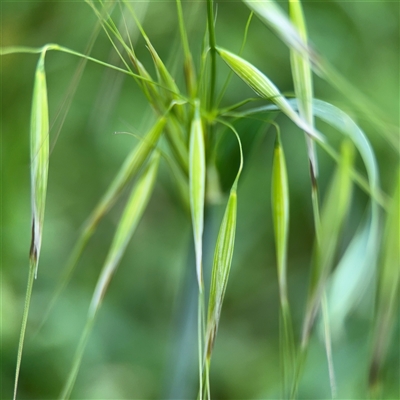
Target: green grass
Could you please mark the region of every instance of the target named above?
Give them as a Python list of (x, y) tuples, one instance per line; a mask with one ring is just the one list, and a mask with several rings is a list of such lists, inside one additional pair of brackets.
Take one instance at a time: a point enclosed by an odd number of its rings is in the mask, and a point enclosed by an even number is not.
[[(399, 147), (395, 136), (399, 129), (375, 102), (343, 76), (312, 43), (314, 30), (307, 28), (307, 13), (300, 1), (290, 0), (287, 13), (279, 2), (230, 4), (240, 10), (243, 26), (211, 0), (195, 6), (191, 3), (155, 3), (148, 6), (124, 1), (106, 3), (88, 0), (86, 4), (94, 29), (85, 53), (54, 43), (20, 47), (18, 42), (2, 46), (3, 77), (7, 80), (7, 59), (18, 55), (19, 59), (38, 56), (31, 107), (31, 240), (28, 283), (23, 310), (15, 300), (13, 311), (23, 316), (18, 343), (11, 341), (17, 354), (13, 398), (178, 398), (391, 398), (399, 391), (395, 340), (398, 331), (399, 235), (398, 191)], [(125, 94), (118, 107), (125, 110), (131, 127), (112, 130), (130, 135), (113, 136), (112, 140), (127, 139), (118, 151), (126, 156), (116, 174), (101, 168), (113, 154), (106, 144), (91, 175), (109, 186), (96, 189), (97, 205), (80, 209), (82, 229), (64, 242), (58, 232), (54, 210), (45, 212), (46, 197), (55, 198), (51, 171), (65, 140), (60, 135), (64, 122), (73, 119), (74, 95), (90, 76), (81, 72), (96, 65), (123, 78)], [(56, 55), (64, 59), (81, 59), (61, 107), (59, 124), (48, 123), (56, 117), (52, 88), (63, 65), (48, 69)], [(40, 260), (58, 267), (42, 283), (46, 288), (39, 308), (34, 283)], [(86, 135), (94, 154), (86, 149), (75, 178), (83, 174), (96, 151), (96, 140)], [(87, 195), (91, 182), (67, 189), (58, 201)], [(23, 367), (40, 363), (44, 348), (50, 355), (39, 368), (42, 377), (28, 376)], [(265, 25), (283, 42), (273, 49), (260, 46), (270, 34)], [(4, 397), (9, 398), (10, 360), (7, 352)], [(287, 68), (292, 79), (288, 90), (276, 72)], [(4, 297), (13, 278), (7, 266), (4, 273)], [(160, 10), (172, 31), (163, 33), (163, 18), (152, 15)], [(105, 339), (100, 336), (101, 323), (107, 325), (109, 355)], [(261, 155), (257, 132), (270, 150)], [(71, 155), (64, 160), (64, 171), (75, 167)], [(288, 46), (288, 60), (279, 59), (279, 50)], [(54, 372), (54, 384), (46, 385), (43, 378)], [(112, 63), (102, 49), (113, 49)], [(134, 269), (117, 279), (129, 263)], [(343, 372), (351, 365), (358, 365), (353, 374)], [(41, 267), (38, 282), (50, 270)], [(336, 102), (327, 101), (335, 90)], [(58, 140), (52, 153), (51, 138)], [(250, 322), (258, 334), (249, 333)], [(165, 342), (177, 342), (175, 350)], [(90, 88), (99, 86), (94, 78)], [(157, 40), (158, 32), (167, 39)], [(28, 324), (33, 313), (35, 324)], [(265, 168), (265, 153), (270, 166)], [(384, 162), (392, 159), (390, 169)], [(148, 271), (148, 259), (154, 264)], [(104, 362), (104, 370), (95, 367)]]

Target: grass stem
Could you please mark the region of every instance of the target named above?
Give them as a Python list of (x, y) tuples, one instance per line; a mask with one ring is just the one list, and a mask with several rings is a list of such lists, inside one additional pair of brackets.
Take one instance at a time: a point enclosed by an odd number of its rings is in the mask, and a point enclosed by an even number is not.
[(214, 101), (216, 81), (216, 40), (215, 36), (214, 15), (214, 11), (213, 9), (214, 5), (213, 0), (207, 0), (207, 18), (208, 22), (209, 44), (210, 48), (211, 68), (210, 84), (209, 95), (209, 100), (208, 109), (211, 111), (214, 107)]

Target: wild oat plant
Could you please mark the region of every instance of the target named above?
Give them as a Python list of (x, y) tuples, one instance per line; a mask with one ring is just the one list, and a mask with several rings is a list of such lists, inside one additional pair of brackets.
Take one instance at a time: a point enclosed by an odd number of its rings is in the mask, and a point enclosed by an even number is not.
[[(319, 36), (308, 38), (305, 14), (299, 0), (284, 2), (245, 0), (241, 3), (185, 2), (155, 3), (87, 0), (85, 6), (93, 14), (94, 28), (86, 49), (80, 52), (53, 42), (39, 47), (1, 47), (3, 66), (18, 54), (37, 54), (30, 123), (31, 235), (28, 282), (18, 345), (7, 338), (8, 315), (14, 311), (19, 322), (23, 304), (8, 306), (13, 296), (4, 273), (3, 304), (4, 366), (16, 361), (13, 398), (53, 398), (58, 390), (60, 399), (77, 398), (216, 398), (399, 398), (398, 300), (399, 272), (399, 130), (378, 106), (337, 71), (316, 44)], [(124, 140), (121, 153), (130, 148), (116, 175), (103, 177), (100, 186), (109, 185), (89, 213), (73, 244), (64, 239), (54, 210), (46, 216), (46, 197), (54, 197), (57, 185), (47, 182), (68, 130), (68, 110), (78, 110), (73, 101), (86, 66), (94, 63), (113, 74), (90, 87), (104, 87), (97, 99), (106, 104), (95, 109), (96, 130), (90, 140), (96, 141), (123, 81), (135, 102), (128, 113), (126, 129), (108, 137), (114, 142)], [(86, 195), (94, 197), (90, 183), (78, 184), (88, 165), (81, 164), (74, 173), (74, 159), (64, 159), (65, 176), (71, 171), (76, 179), (65, 193), (57, 202), (81, 202)], [(52, 108), (52, 86), (70, 58), (80, 59), (58, 114)], [(107, 62), (93, 55), (100, 37), (107, 38), (113, 50)], [(352, 114), (314, 95), (313, 80), (320, 86)], [(285, 70), (291, 73), (293, 86), (283, 93), (275, 81)], [(161, 317), (163, 333), (147, 339), (145, 324), (154, 324)], [(118, 317), (118, 304), (108, 310), (108, 288), (127, 310)], [(3, 366), (3, 398), (11, 397), (8, 370)], [(132, 268), (112, 285), (122, 259)], [(46, 240), (57, 242), (55, 258), (46, 257)], [(30, 304), (39, 283), (44, 294), (34, 301), (33, 321), (29, 316)], [(145, 267), (154, 252), (155, 265), (146, 276)], [(236, 309), (244, 310), (239, 323), (231, 323)], [(11, 135), (13, 123), (3, 124), (2, 134)], [(59, 64), (52, 66), (54, 53), (62, 53)], [(114, 345), (109, 354), (95, 349)], [(158, 49), (156, 42), (160, 33), (166, 37)], [(143, 252), (129, 253), (136, 242)], [(95, 331), (103, 331), (112, 338), (108, 341)], [(374, 147), (386, 156), (376, 159)], [(260, 214), (250, 212), (256, 203)], [(147, 230), (140, 223), (148, 217)], [(160, 338), (173, 345), (159, 345)], [(233, 288), (228, 289), (232, 269)], [(91, 267), (91, 276), (81, 272)], [(2, 81), (9, 79), (5, 68)], [(165, 253), (167, 246), (178, 248)], [(89, 146), (75, 151), (91, 151)], [(18, 56), (21, 63), (29, 56)], [(226, 291), (230, 300), (224, 305)]]

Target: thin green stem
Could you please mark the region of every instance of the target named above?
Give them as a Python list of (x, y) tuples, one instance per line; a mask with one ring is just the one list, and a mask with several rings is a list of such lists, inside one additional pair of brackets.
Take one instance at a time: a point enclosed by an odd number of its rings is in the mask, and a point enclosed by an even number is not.
[(213, 0), (207, 0), (207, 15), (208, 21), (209, 43), (210, 48), (211, 68), (210, 87), (209, 98), (209, 102), (208, 109), (212, 110), (214, 106), (214, 102), (216, 79), (216, 41), (215, 34), (214, 19)]
[(96, 312), (88, 322), (82, 335), (79, 343), (78, 347), (74, 356), (73, 365), (67, 381), (60, 395), (59, 400), (68, 400), (71, 394), (78, 374), (81, 361), (91, 332), (96, 318)]
[(211, 399), (210, 386), (209, 372), (210, 368), (210, 359), (209, 357), (206, 361), (205, 370), (206, 368), (206, 388), (207, 400), (209, 400)]
[(190, 51), (187, 32), (186, 31), (183, 14), (181, 0), (176, 0), (177, 9), (179, 25), (181, 40), (184, 56), (184, 73), (186, 82), (186, 86), (190, 96), (193, 98), (195, 97), (197, 92), (196, 85), (195, 69), (194, 67), (192, 55)]
[(235, 135), (237, 139), (240, 153), (240, 163), (238, 171), (234, 182), (232, 186), (232, 190), (237, 190), (237, 184), (243, 168), (244, 159), (243, 154), (243, 150), (241, 142), (240, 137), (237, 131), (233, 126), (233, 125), (228, 122), (218, 118), (217, 117), (216, 121), (224, 125), (230, 129), (232, 130), (232, 131)]
[(331, 391), (332, 398), (336, 398), (337, 389), (336, 388), (336, 381), (333, 360), (332, 346), (330, 325), (329, 321), (328, 306), (326, 292), (324, 292), (322, 300), (322, 314), (323, 320), (325, 341), (326, 349), (326, 353), (328, 365), (329, 377), (330, 381)]
[(291, 393), (290, 399), (293, 400), (295, 399), (297, 394), (299, 381), (303, 371), (305, 363), (307, 353), (307, 349), (302, 344), (300, 347), (299, 353), (296, 358), (296, 366), (294, 379), (292, 388)]
[(115, 66), (81, 53), (77, 52), (56, 44), (48, 44), (39, 48), (21, 47), (8, 47), (0, 49), (0, 55), (21, 54), (38, 54), (44, 51), (53, 51), (51, 50), (59, 51), (80, 57), (88, 60), (98, 64), (115, 70), (142, 80), (147, 81), (150, 83), (157, 84), (157, 83), (148, 79), (142, 77), (128, 70), (123, 69)]
[[(232, 70), (230, 70), (227, 77), (220, 94), (216, 102), (216, 108), (218, 108), (218, 106), (222, 100), (225, 93), (227, 89), (231, 79), (233, 75), (234, 74)], [(253, 12), (252, 10), (247, 21), (245, 28), (242, 44), (238, 54), (240, 57), (244, 49), (247, 39), (249, 27), (253, 16)]]
[(198, 299), (198, 322), (197, 320), (198, 328), (198, 345), (199, 377), (199, 399), (202, 400), (203, 396), (203, 391), (202, 393), (203, 385), (203, 355), (202, 357), (203, 349), (203, 343), (202, 320), (202, 302), (204, 301), (204, 297), (203, 292), (199, 290)]
[[(56, 114), (50, 127), (51, 132), (56, 129), (52, 140), (52, 144), (50, 148), (50, 154), (53, 150), (60, 134), (64, 124), (75, 94), (79, 83), (82, 76), (88, 60), (84, 59), (81, 59), (78, 65), (70, 82), (69, 87), (59, 108)], [(92, 50), (96, 40), (100, 32), (102, 25), (100, 21), (98, 21), (90, 37), (85, 50), (85, 54), (90, 54)]]
[(246, 99), (234, 104), (222, 109), (218, 109), (218, 115), (221, 116), (232, 117), (236, 117), (236, 116), (240, 118), (242, 117), (242, 113), (232, 113), (231, 111), (241, 107), (251, 102), (259, 101), (263, 99), (260, 98), (248, 98)]
[(20, 368), (21, 364), (23, 348), (26, 329), (27, 323), (32, 292), (35, 275), (36, 265), (31, 261), (29, 270), (28, 283), (26, 292), (24, 309), (19, 341), (18, 348), (17, 361), (15, 379), (13, 399), (15, 400), (16, 398), (18, 386)]
[(185, 59), (187, 60), (187, 59), (191, 58), (191, 54), (190, 52), (187, 34), (185, 27), (182, 8), (181, 0), (176, 0), (177, 9), (179, 25), (181, 40)]
[(84, 54), (74, 51), (65, 47), (54, 44), (48, 44), (44, 46), (39, 48), (21, 47), (12, 47), (0, 48), (0, 55), (21, 54), (38, 54), (44, 51), (58, 51), (62, 52), (86, 59), (102, 66), (112, 69), (130, 76), (142, 81), (152, 84), (172, 93), (177, 96), (183, 101), (186, 102), (191, 103), (191, 100), (179, 93), (177, 93), (159, 83), (152, 80), (144, 77), (133, 72), (113, 65), (102, 61)]
[[(336, 382), (333, 363), (332, 347), (331, 342), (331, 337), (329, 321), (328, 308), (326, 294), (325, 290), (324, 290), (321, 302), (323, 307), (321, 308), (324, 325), (324, 332), (325, 346), (328, 366), (330, 382), (331, 388), (332, 398), (334, 398), (336, 394)], [(320, 247), (321, 230), (320, 215), (320, 211), (318, 191), (318, 186), (317, 179), (315, 175), (312, 163), (310, 162), (311, 195), (315, 229), (316, 241), (316, 246)], [(305, 346), (308, 346), (308, 340), (305, 344)]]

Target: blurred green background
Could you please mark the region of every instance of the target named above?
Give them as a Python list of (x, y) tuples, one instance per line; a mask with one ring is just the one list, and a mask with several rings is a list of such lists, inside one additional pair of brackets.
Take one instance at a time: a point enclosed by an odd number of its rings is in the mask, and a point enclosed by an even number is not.
[[(18, 399), (56, 399), (64, 382), (83, 326), (90, 298), (122, 209), (124, 196), (102, 222), (79, 263), (74, 276), (40, 333), (36, 331), (82, 224), (137, 140), (130, 135), (113, 135), (117, 131), (145, 133), (151, 113), (135, 81), (88, 62), (60, 135), (51, 131), (52, 144), (44, 235), (38, 277), (35, 281), (21, 370)], [(150, 205), (110, 286), (85, 353), (72, 399), (183, 399), (195, 397), (197, 383), (196, 294), (191, 227), (173, 189), (168, 169), (164, 162)], [(270, 201), (272, 154), (275, 132), (271, 129), (257, 134), (259, 123), (243, 121), (237, 125), (245, 146), (245, 169), (238, 191), (238, 222), (234, 258), (211, 368), (211, 386), (213, 399), (275, 399), (280, 397), (278, 294)], [(1, 57), (1, 210), (2, 214), (1, 275), (1, 397), (12, 398), (17, 349), (28, 271), (28, 253), (30, 242), (29, 119), (36, 55), (10, 55)], [(350, 81), (384, 111), (390, 122), (399, 125), (399, 28), (400, 2), (313, 1), (303, 3), (311, 42)], [(84, 2), (1, 2), (2, 45), (40, 46), (54, 42), (83, 53), (97, 19)], [(303, 134), (283, 117), (279, 116), (290, 179), (291, 209), (289, 259), (289, 292), (296, 334), (300, 333), (307, 289), (313, 241), (313, 225), (307, 157)], [(373, 297), (354, 312), (346, 323), (344, 334), (333, 342), (339, 399), (365, 399), (372, 338)], [(293, 92), (288, 48), (254, 17), (243, 55), (272, 79), (283, 92)], [(181, 88), (182, 82), (175, 2), (152, 2), (147, 6), (140, 2), (132, 4), (144, 15), (144, 27), (162, 59), (171, 67)], [(315, 97), (330, 101), (348, 111), (366, 132), (377, 154), (383, 191), (392, 193), (398, 157), (378, 132), (356, 113), (346, 98), (315, 77)], [(331, 397), (324, 346), (317, 332), (313, 336), (299, 395), (303, 399), (323, 399)], [(69, 55), (53, 52), (45, 56), (51, 120), (62, 106), (79, 60)], [(238, 53), (249, 11), (241, 2), (218, 2), (216, 33), (219, 45)], [(192, 47), (197, 63), (206, 21), (205, 2), (182, 2)], [(399, 398), (399, 327), (397, 323), (383, 374), (385, 399)], [(210, 270), (216, 236), (224, 205), (211, 207), (207, 215), (205, 243), (205, 270)], [(343, 234), (342, 251), (362, 218), (369, 198), (356, 187), (349, 221)], [(226, 157), (220, 164), (222, 186), (227, 188), (238, 164), (236, 142), (225, 140)], [(111, 63), (119, 62), (105, 35), (101, 31), (91, 55)], [(321, 200), (336, 165), (319, 148)], [(253, 94), (234, 76), (223, 104), (229, 105)], [(143, 40), (137, 40), (136, 52), (153, 71)], [(229, 70), (219, 61), (218, 84), (220, 88)], [(338, 135), (321, 123), (320, 130), (339, 145)]]

